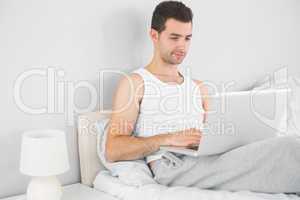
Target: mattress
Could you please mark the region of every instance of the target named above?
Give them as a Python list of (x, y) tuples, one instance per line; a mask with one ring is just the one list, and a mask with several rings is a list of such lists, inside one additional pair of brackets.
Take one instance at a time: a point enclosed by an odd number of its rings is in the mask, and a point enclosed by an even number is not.
[(207, 199), (212, 200), (274, 200), (300, 200), (300, 196), (293, 194), (288, 194), (280, 193), (276, 194), (258, 193), (253, 192), (244, 190), (242, 191), (233, 192), (222, 190), (213, 190), (201, 189), (194, 187), (190, 187), (178, 186), (170, 187), (159, 184), (149, 184), (138, 187), (126, 185), (119, 179), (110, 175), (109, 171), (105, 170), (101, 170), (97, 175), (94, 182), (94, 187), (95, 189), (113, 196), (118, 199), (123, 200), (132, 200), (136, 199), (151, 200), (165, 200), (169, 199), (176, 200), (180, 200), (184, 199), (195, 200)]

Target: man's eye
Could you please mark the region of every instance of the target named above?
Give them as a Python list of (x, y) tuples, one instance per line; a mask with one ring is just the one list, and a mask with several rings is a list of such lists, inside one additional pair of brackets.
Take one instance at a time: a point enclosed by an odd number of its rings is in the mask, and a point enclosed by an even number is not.
[(178, 40), (178, 38), (170, 38), (173, 40)]
[(192, 39), (190, 38), (186, 38), (187, 41), (190, 41)]

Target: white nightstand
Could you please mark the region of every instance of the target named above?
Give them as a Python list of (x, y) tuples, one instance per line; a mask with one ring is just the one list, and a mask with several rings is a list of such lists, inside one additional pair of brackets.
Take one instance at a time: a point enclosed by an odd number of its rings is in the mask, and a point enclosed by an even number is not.
[[(81, 184), (77, 183), (78, 184), (74, 184), (66, 186), (63, 187), (63, 195), (61, 200), (117, 200), (117, 198), (115, 198), (110, 195), (104, 193), (97, 190)], [(26, 196), (25, 195), (22, 195), (18, 196), (10, 197), (2, 199), (0, 200), (26, 200)]]

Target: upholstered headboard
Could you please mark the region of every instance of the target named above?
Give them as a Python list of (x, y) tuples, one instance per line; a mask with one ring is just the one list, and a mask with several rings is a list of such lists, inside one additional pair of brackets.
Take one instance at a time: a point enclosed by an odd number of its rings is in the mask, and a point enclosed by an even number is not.
[(92, 112), (83, 114), (78, 117), (78, 139), (79, 157), (80, 165), (81, 179), (81, 183), (87, 185), (91, 187), (94, 180), (98, 172), (102, 169), (104, 169), (104, 167), (100, 161), (99, 157), (97, 155), (97, 151), (96, 147), (97, 145), (97, 141), (95, 123), (98, 119), (109, 118), (112, 110), (102, 110), (104, 111)]

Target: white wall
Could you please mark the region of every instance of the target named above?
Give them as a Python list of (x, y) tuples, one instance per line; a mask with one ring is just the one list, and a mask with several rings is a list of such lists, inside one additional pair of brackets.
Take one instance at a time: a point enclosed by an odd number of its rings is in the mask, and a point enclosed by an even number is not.
[[(20, 174), (18, 170), (21, 135), (24, 130), (36, 128), (57, 128), (64, 129), (67, 134), (71, 165), (71, 170), (59, 177), (64, 184), (74, 183), (80, 180), (76, 132), (76, 126), (66, 113), (70, 113), (70, 88), (67, 88), (67, 81), (71, 85), (83, 80), (88, 81), (99, 89), (99, 71), (105, 69), (119, 70), (126, 72), (145, 65), (151, 57), (152, 50), (151, 43), (148, 37), (148, 31), (153, 8), (160, 1), (146, 1), (130, 0), (122, 1), (112, 0), (108, 2), (92, 0), (85, 1), (57, 0), (48, 1), (32, 0), (23, 1), (11, 0), (0, 0), (0, 60), (1, 72), (0, 87), (2, 94), (0, 101), (1, 108), (0, 151), (0, 197), (16, 194), (23, 193), (29, 180), (26, 176)], [(283, 65), (288, 66), (291, 73), (300, 73), (299, 65), (300, 39), (296, 36), (300, 35), (300, 2), (296, 0), (230, 0), (226, 1), (218, 0), (207, 1), (201, 0), (184, 1), (194, 10), (194, 25), (193, 40), (190, 53), (183, 65), (191, 67), (194, 78), (212, 81), (218, 84), (235, 81), (235, 85), (230, 90), (241, 90), (249, 88), (256, 79), (274, 71)], [(63, 70), (65, 74), (57, 80), (65, 86), (65, 92), (60, 105), (65, 105), (64, 109), (59, 113), (48, 108), (46, 113), (36, 115), (23, 112), (16, 104), (14, 100), (14, 83), (23, 72), (33, 69), (46, 69), (51, 66), (55, 70)], [(42, 76), (33, 76), (24, 81), (21, 89), (22, 99), (26, 104), (36, 108), (45, 107), (54, 97), (47, 97), (47, 78)], [(105, 91), (98, 91), (103, 101), (104, 108), (110, 108), (113, 91), (120, 76), (112, 75), (105, 78)], [(90, 100), (87, 90), (80, 88), (74, 96), (76, 106), (85, 107), (89, 104)]]

